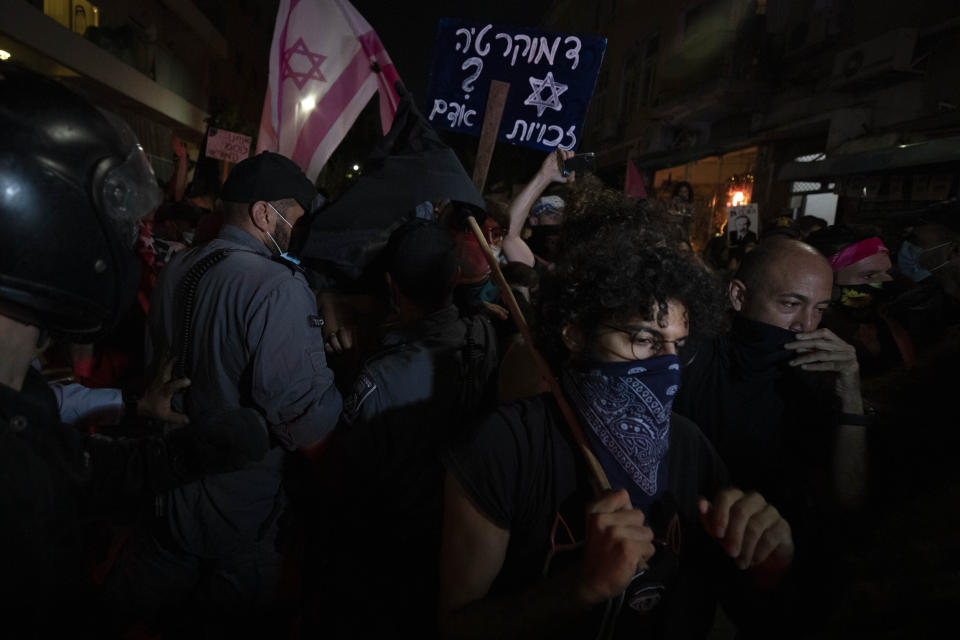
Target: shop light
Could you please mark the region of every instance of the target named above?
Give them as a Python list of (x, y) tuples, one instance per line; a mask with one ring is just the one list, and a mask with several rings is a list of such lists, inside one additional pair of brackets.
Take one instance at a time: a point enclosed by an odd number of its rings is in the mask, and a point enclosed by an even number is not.
[(0, 61), (5, 61), (11, 58), (12, 54), (8, 51), (3, 49), (0, 49)]

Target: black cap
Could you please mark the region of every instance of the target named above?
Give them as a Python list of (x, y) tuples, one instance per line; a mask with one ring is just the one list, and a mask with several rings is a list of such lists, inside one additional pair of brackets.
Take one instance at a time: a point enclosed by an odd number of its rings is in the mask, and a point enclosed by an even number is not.
[(265, 151), (257, 155), (242, 161), (232, 169), (221, 191), (221, 197), (225, 202), (250, 203), (261, 201), (275, 201), (290, 198), (294, 199), (309, 213), (314, 196), (318, 193), (298, 165), (286, 157), (276, 153)]

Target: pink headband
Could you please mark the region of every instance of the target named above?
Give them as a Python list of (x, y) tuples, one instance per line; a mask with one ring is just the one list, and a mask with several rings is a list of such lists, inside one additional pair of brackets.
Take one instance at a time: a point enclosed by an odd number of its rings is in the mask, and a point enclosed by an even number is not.
[(879, 237), (872, 237), (850, 245), (829, 258), (830, 263), (833, 271), (836, 272), (855, 263), (879, 253), (890, 253)]

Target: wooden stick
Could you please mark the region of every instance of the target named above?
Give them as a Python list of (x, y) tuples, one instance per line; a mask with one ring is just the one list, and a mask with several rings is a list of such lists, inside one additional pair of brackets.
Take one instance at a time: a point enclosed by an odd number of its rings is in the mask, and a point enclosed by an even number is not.
[(492, 157), (501, 122), (506, 100), (510, 87), (510, 83), (492, 79), (485, 109), (484, 117), (473, 174), (473, 182), (479, 192), (483, 193), (489, 167)]
[(546, 380), (555, 399), (585, 460), (601, 491), (609, 491), (611, 486), (602, 467), (590, 447), (578, 419), (563, 394), (558, 381), (553, 374), (548, 364), (536, 348), (533, 337), (511, 289), (505, 279), (499, 265), (490, 248), (483, 233), (473, 216), (469, 216), (468, 221), (482, 249), (491, 270), (492, 275), (502, 298), (506, 303), (516, 326), (520, 332), (535, 363), (542, 376)]

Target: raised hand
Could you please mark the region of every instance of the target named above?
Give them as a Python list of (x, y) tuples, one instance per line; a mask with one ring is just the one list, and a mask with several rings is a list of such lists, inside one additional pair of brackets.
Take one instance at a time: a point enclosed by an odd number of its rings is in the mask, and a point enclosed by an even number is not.
[(795, 341), (784, 344), (785, 348), (796, 351), (798, 355), (788, 363), (807, 371), (825, 371), (838, 373), (835, 385), (835, 391), (844, 404), (844, 411), (852, 413), (862, 413), (862, 400), (860, 394), (859, 366), (855, 348), (841, 339), (828, 329), (821, 328), (808, 333), (797, 333)]

